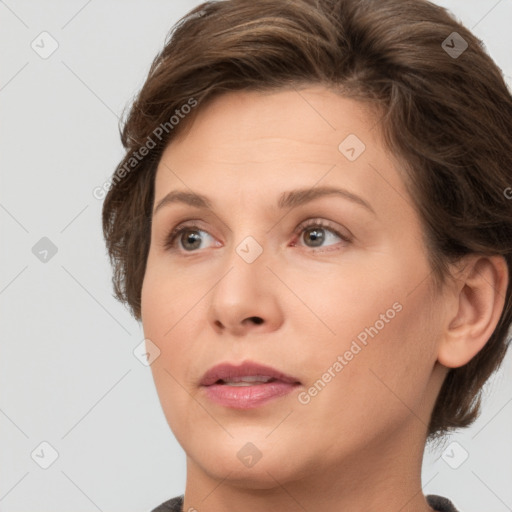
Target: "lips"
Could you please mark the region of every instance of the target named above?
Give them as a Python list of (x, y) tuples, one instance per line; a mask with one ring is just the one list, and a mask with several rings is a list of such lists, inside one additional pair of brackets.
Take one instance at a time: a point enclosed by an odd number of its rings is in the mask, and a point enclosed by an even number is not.
[(200, 386), (210, 386), (216, 384), (237, 383), (241, 386), (247, 386), (278, 381), (290, 384), (300, 384), (299, 380), (271, 367), (250, 361), (247, 361), (238, 366), (230, 363), (222, 363), (211, 368), (204, 374), (200, 382)]

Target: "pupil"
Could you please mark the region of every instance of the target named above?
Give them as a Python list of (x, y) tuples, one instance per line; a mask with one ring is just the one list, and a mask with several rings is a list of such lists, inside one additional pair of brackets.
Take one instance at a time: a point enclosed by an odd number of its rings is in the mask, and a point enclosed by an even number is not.
[(183, 244), (185, 248), (189, 242), (193, 245), (194, 241), (199, 241), (199, 244), (197, 244), (192, 248), (197, 248), (197, 245), (201, 245), (200, 244), (200, 240), (199, 236), (196, 231), (190, 231), (185, 233), (184, 232), (186, 243)]
[(307, 230), (307, 232), (311, 233), (309, 235), (310, 240), (314, 243), (315, 246), (320, 246), (322, 243), (324, 239), (323, 230), (318, 228), (312, 228), (311, 230)]

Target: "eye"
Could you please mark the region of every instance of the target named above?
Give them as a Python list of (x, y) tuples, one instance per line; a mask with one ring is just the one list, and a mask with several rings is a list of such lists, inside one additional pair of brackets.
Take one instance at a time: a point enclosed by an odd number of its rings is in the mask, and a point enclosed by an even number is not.
[[(316, 248), (322, 246), (325, 241), (334, 235), (348, 244), (351, 240), (348, 235), (343, 235), (330, 223), (321, 219), (311, 219), (299, 225), (295, 233), (297, 235), (308, 244), (309, 243), (313, 244), (306, 247)], [(325, 233), (330, 233), (330, 237), (325, 235)], [(299, 236), (303, 233), (304, 233), (304, 236)]]
[[(178, 241), (181, 243), (181, 248), (188, 252), (194, 252), (194, 250), (200, 248), (202, 240), (199, 233), (203, 233), (213, 239), (207, 232), (192, 224), (190, 225), (182, 224), (172, 230), (166, 238), (164, 244), (164, 248), (170, 251), (176, 249), (176, 245)], [(179, 240), (176, 239), (180, 236)]]
[[(336, 228), (328, 222), (321, 219), (312, 219), (300, 224), (294, 232), (295, 236), (300, 236), (304, 232), (305, 236), (299, 238), (311, 244), (306, 246), (314, 249), (323, 246), (324, 242), (330, 238), (337, 237), (347, 243), (351, 241), (350, 237), (340, 234)], [(203, 230), (194, 224), (181, 224), (171, 231), (164, 241), (164, 246), (165, 250), (172, 251), (177, 250), (176, 245), (180, 243), (179, 250), (183, 250), (186, 252), (197, 252), (196, 249), (202, 248), (202, 233), (213, 240), (207, 231)], [(330, 237), (325, 234), (330, 232)], [(295, 246), (296, 242), (291, 245)]]

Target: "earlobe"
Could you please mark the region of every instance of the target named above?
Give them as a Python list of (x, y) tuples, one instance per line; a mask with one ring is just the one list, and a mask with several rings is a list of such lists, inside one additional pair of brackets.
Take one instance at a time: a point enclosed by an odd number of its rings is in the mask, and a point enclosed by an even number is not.
[(456, 368), (467, 364), (485, 345), (495, 330), (503, 310), (509, 277), (505, 258), (499, 255), (487, 256), (472, 254), (467, 259), (465, 266), (456, 278), (455, 296), (449, 298), (454, 300), (453, 314), (447, 317), (438, 349), (438, 360), (440, 364), (450, 368)]

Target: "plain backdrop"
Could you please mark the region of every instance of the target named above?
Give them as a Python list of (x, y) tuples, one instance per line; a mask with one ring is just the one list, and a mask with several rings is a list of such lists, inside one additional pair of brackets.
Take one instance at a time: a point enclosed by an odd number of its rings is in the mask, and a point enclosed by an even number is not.
[[(152, 61), (173, 24), (199, 2), (180, 0), (123, 1), (75, 0), (48, 1), (8, 0), (0, 3), (0, 106), (1, 182), (0, 217), (2, 237), (0, 263), (1, 356), (0, 361), (0, 508), (1, 512), (147, 511), (185, 490), (185, 455), (165, 421), (149, 369), (133, 353), (144, 338), (141, 327), (112, 296), (111, 273), (102, 237), (100, 218), (102, 203), (92, 192), (109, 178), (123, 154), (118, 131), (118, 117), (142, 85)], [(512, 508), (512, 356), (510, 351), (503, 367), (488, 384), (481, 418), (470, 428), (454, 435), (441, 446), (426, 450), (423, 471), (424, 492), (448, 496), (462, 512), (511, 512)], [(445, 0), (435, 2), (448, 8), (482, 40), (512, 86), (512, 0)]]

